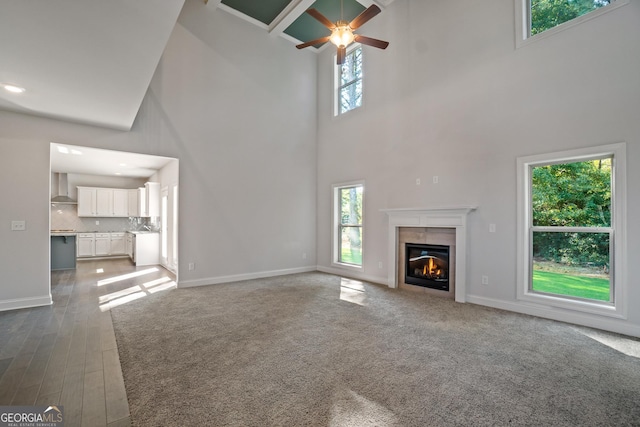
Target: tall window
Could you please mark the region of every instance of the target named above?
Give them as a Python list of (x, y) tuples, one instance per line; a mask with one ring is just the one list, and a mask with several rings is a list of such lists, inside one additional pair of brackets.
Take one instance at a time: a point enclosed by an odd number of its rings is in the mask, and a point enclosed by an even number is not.
[(521, 194), (521, 201), (524, 205), (521, 231), (524, 235), (522, 241), (526, 247), (522, 249), (523, 281), (520, 296), (552, 301), (565, 301), (568, 307), (572, 304), (587, 307), (601, 306), (603, 310), (616, 311), (623, 295), (619, 257), (623, 212), (620, 193), (621, 175), (617, 170), (624, 157), (623, 145), (617, 144), (614, 149), (589, 149), (571, 153), (519, 159), (519, 172), (523, 175), (521, 180), (524, 190)]
[(345, 113), (361, 106), (363, 89), (362, 84), (363, 75), (362, 68), (362, 47), (357, 46), (348, 52), (342, 65), (337, 65), (336, 82), (337, 93), (336, 100), (336, 108), (335, 115), (339, 115)]
[(334, 260), (342, 264), (346, 264), (354, 266), (362, 266), (363, 210), (363, 190), (364, 188), (362, 184), (355, 184), (335, 187), (335, 200), (334, 205), (336, 209), (337, 225), (336, 236), (336, 240)]
[(523, 28), (517, 30), (523, 35), (522, 40), (542, 33), (549, 34), (561, 29), (561, 28), (556, 28), (563, 24), (562, 28), (579, 23), (620, 6), (629, 2), (629, 0), (516, 0), (516, 8), (522, 15), (522, 20), (518, 19), (518, 26), (522, 23)]
[(608, 156), (591, 160), (547, 165), (531, 166), (532, 218), (532, 260), (532, 282), (531, 287), (532, 291), (613, 303), (614, 295), (611, 280), (611, 254), (613, 239), (613, 230), (611, 218), (612, 176), (612, 158)]

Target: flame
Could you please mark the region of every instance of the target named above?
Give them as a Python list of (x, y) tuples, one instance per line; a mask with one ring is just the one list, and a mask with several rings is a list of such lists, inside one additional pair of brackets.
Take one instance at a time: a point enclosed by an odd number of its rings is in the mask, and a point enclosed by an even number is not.
[(434, 275), (434, 274), (438, 276), (441, 274), (441, 270), (437, 265), (433, 258), (429, 258), (429, 259), (428, 263), (424, 265), (423, 270), (423, 275), (426, 276), (430, 276)]

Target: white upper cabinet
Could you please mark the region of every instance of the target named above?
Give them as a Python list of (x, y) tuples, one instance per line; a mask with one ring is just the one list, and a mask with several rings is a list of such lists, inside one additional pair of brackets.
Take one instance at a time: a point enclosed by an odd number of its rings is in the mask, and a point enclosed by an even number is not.
[(78, 217), (156, 217), (160, 215), (160, 184), (156, 182), (147, 182), (145, 186), (138, 189), (118, 189), (108, 188), (78, 187)]
[(147, 182), (145, 185), (146, 190), (147, 206), (147, 216), (152, 217), (156, 217), (160, 216), (160, 183), (156, 182)]
[(78, 187), (78, 217), (129, 217), (129, 189), (123, 189), (101, 188), (87, 187)]
[(128, 210), (129, 201), (128, 197), (129, 191), (126, 189), (113, 189), (113, 216), (120, 217), (129, 217), (129, 208)]
[(96, 191), (96, 216), (104, 217), (113, 216), (113, 189), (105, 189), (98, 188)]
[(83, 217), (92, 216), (96, 216), (96, 189), (94, 188), (78, 187), (78, 216)]
[(137, 217), (141, 216), (139, 208), (140, 208), (138, 198), (138, 189), (127, 189), (128, 197), (128, 212), (127, 216), (132, 217)]

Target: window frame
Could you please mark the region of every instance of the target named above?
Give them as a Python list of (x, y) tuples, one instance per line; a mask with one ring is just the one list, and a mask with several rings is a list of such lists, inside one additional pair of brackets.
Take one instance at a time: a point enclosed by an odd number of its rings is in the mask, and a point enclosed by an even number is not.
[[(336, 64), (337, 53), (333, 56), (334, 76), (334, 99), (333, 106), (334, 112), (333, 117), (339, 117), (361, 108), (364, 104), (364, 64), (365, 52), (360, 43), (353, 43), (347, 48), (345, 58), (352, 54), (356, 50), (360, 50), (362, 66), (362, 75), (359, 79), (355, 79), (344, 85), (341, 84), (341, 65)], [(355, 83), (359, 80), (361, 83), (362, 89), (360, 106), (358, 106), (344, 112), (340, 112), (340, 92), (343, 88)]]
[[(353, 269), (358, 270), (362, 270), (364, 265), (364, 241), (363, 237), (365, 214), (365, 182), (362, 180), (335, 184), (332, 187), (332, 208), (333, 212), (332, 253), (332, 262), (333, 266)], [(341, 222), (341, 202), (340, 193), (343, 188), (362, 187), (362, 199), (360, 227), (361, 233), (361, 250), (362, 262), (360, 265), (348, 263), (340, 261), (341, 255), (341, 231), (344, 226)]]
[(570, 20), (534, 35), (531, 35), (531, 14), (530, 12), (531, 0), (515, 0), (515, 6), (516, 42), (516, 48), (519, 48), (532, 42), (552, 36), (558, 33), (610, 12), (629, 3), (629, 0), (612, 0), (612, 3)]
[[(517, 158), (517, 208), (518, 212), (517, 231), (517, 300), (540, 304), (552, 309), (561, 308), (612, 317), (623, 318), (627, 317), (626, 246), (626, 143), (613, 144)], [(586, 161), (608, 156), (612, 157), (611, 227), (601, 227), (601, 231), (593, 227), (585, 228), (581, 231), (591, 232), (602, 231), (611, 233), (610, 254), (610, 279), (611, 291), (615, 297), (611, 303), (532, 291), (532, 237), (534, 229), (532, 214), (532, 167), (554, 164)], [(535, 226), (536, 231), (545, 231), (548, 227)], [(567, 227), (552, 227), (555, 232)], [(580, 227), (568, 227), (570, 231), (574, 231)]]

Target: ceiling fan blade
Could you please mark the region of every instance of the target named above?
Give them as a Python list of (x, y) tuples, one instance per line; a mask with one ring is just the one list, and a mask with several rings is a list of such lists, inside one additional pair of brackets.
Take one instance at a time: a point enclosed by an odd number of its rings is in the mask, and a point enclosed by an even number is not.
[(330, 36), (320, 38), (300, 44), (296, 45), (296, 48), (301, 49), (311, 46), (327, 42), (330, 38)]
[(353, 30), (357, 29), (382, 11), (377, 5), (372, 5), (365, 10), (359, 15), (355, 18), (349, 23), (349, 27)]
[(337, 54), (337, 62), (336, 60), (337, 65), (341, 65), (344, 64), (345, 59), (346, 55), (346, 47), (338, 47)]
[(364, 36), (360, 35), (355, 35), (355, 41), (362, 44), (374, 47), (381, 49), (385, 49), (389, 46), (389, 42), (384, 41)]
[(311, 9), (306, 10), (306, 12), (317, 20), (330, 30), (336, 29), (336, 25), (323, 15), (317, 10), (313, 8), (309, 8)]

